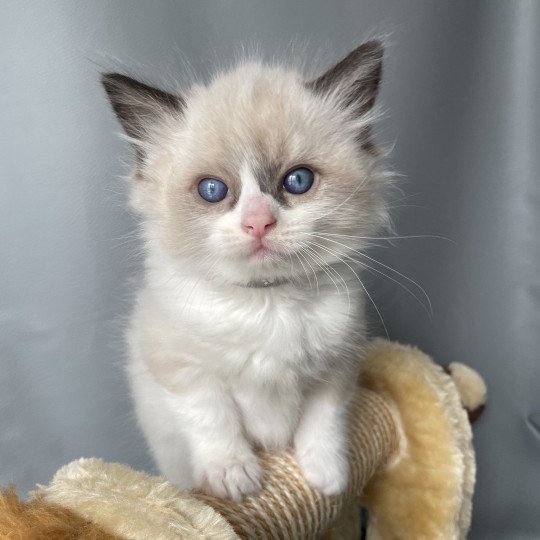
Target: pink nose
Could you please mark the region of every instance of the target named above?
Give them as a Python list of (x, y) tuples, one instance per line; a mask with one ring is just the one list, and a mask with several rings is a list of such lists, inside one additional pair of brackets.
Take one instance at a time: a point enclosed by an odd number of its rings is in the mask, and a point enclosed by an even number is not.
[(262, 238), (274, 227), (277, 221), (269, 208), (259, 206), (258, 208), (254, 208), (246, 213), (243, 218), (241, 225), (243, 230), (247, 233), (257, 238)]

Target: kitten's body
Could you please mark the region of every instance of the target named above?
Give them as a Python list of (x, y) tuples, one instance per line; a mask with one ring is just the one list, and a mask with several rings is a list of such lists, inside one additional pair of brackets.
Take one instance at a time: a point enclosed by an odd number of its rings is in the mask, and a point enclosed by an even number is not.
[[(184, 487), (199, 485), (205, 471), (197, 471), (197, 462), (202, 462), (226, 476), (230, 467), (253, 458), (245, 442), (269, 448), (289, 446), (303, 416), (303, 431), (318, 438), (320, 413), (330, 415), (325, 451), (339, 458), (333, 467), (331, 456), (320, 456), (311, 473), (314, 484), (335, 492), (343, 487), (345, 464), (342, 460), (344, 406), (354, 387), (357, 353), (352, 352), (359, 344), (360, 319), (357, 312), (349, 312), (347, 294), (338, 295), (332, 283), (319, 282), (319, 291), (287, 284), (265, 288), (243, 288), (236, 285), (216, 286), (211, 281), (201, 282), (198, 278), (178, 279), (160, 268), (155, 272), (150, 271), (146, 288), (141, 294), (130, 334), (131, 356), (130, 373), (139, 419), (161, 469), (168, 478)], [(306, 415), (307, 400), (316, 394), (322, 402), (311, 405), (319, 409)], [(185, 287), (191, 297), (174, 298), (174, 291)], [(309, 460), (310, 440), (300, 451)], [(344, 344), (350, 344), (347, 354), (343, 355)], [(191, 425), (191, 433), (185, 433), (185, 425)], [(199, 441), (195, 445), (188, 443), (195, 438)], [(219, 449), (227, 446), (226, 456)], [(319, 480), (316, 475), (329, 475)]]
[[(215, 79), (208, 87), (195, 87), (183, 100), (111, 74), (104, 81), (116, 111), (136, 147), (138, 156), (133, 203), (142, 214), (148, 253), (145, 284), (139, 295), (129, 332), (130, 357), (129, 372), (138, 418), (162, 473), (182, 487), (202, 487), (213, 493), (238, 499), (260, 486), (260, 469), (253, 449), (293, 447), (304, 474), (313, 485), (327, 493), (337, 493), (347, 485), (346, 412), (355, 384), (364, 335), (363, 290), (355, 275), (356, 263), (350, 258), (386, 219), (375, 155), (369, 139), (370, 113), (380, 73), (381, 48), (370, 42), (352, 53), (346, 66), (338, 66), (313, 83), (306, 84), (296, 73), (249, 63)], [(284, 192), (281, 178), (293, 167), (309, 166), (316, 174), (312, 189), (301, 195)], [(229, 190), (224, 201), (209, 205), (196, 194), (197, 180), (206, 176), (224, 178)], [(261, 214), (272, 217), (260, 234), (253, 231)]]

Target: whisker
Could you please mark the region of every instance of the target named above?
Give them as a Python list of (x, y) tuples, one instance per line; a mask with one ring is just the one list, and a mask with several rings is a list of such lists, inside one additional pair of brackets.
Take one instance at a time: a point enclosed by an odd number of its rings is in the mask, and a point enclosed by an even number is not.
[(294, 253), (301, 265), (303, 269), (309, 284), (310, 290), (312, 287), (312, 285), (311, 280), (307, 271), (300, 257), (299, 253), (295, 252)]
[[(397, 284), (410, 294), (422, 307), (425, 310), (428, 317), (433, 318), (433, 311), (429, 309), (423, 301), (408, 287), (396, 279), (382, 271), (376, 268), (375, 268), (364, 262), (349, 256), (344, 253), (339, 252), (339, 256), (340, 255), (355, 263), (360, 265), (371, 273), (375, 272), (385, 277), (393, 282)], [(337, 251), (334, 256), (338, 255)]]
[[(346, 281), (336, 269), (330, 265), (326, 265), (324, 259), (317, 254), (314, 250), (308, 248), (313, 254), (313, 256), (317, 255), (322, 262), (320, 265), (323, 270), (327, 268), (333, 272), (343, 284), (345, 291), (347, 295), (348, 302), (348, 306), (347, 313), (350, 313), (351, 307), (351, 302), (350, 293), (348, 285)], [(339, 290), (337, 286), (333, 279), (329, 276), (334, 283), (339, 295)]]
[(394, 278), (383, 272), (369, 265), (351, 257), (346, 257), (349, 259), (359, 264), (373, 275), (373, 271), (374, 272), (385, 277), (393, 282), (397, 284), (410, 294), (422, 307), (428, 316), (428, 317), (433, 318), (433, 313), (419, 297), (409, 288), (405, 285)]
[(307, 258), (305, 253), (303, 253), (305, 249), (301, 249), (298, 253), (299, 255), (302, 254), (302, 256), (307, 265), (309, 266), (313, 274), (316, 284), (317, 291), (317, 295), (320, 295), (320, 291), (319, 284), (316, 272), (315, 271)]
[(379, 309), (363, 283), (360, 277), (356, 271), (344, 260), (337, 254), (328, 249), (324, 246), (313, 241), (312, 244), (324, 249), (337, 258), (350, 269), (352, 273), (356, 278), (369, 299), (374, 308), (375, 309), (384, 329), (386, 337), (389, 339), (389, 333), (381, 313)]
[(423, 287), (419, 285), (416, 281), (400, 272), (389, 266), (371, 257), (366, 254), (361, 252), (357, 252), (358, 256), (364, 257), (377, 264), (387, 269), (413, 284), (415, 286), (419, 289), (426, 299), (428, 304), (431, 315), (433, 316), (433, 309), (430, 297), (429, 296)]
[[(342, 294), (340, 292), (339, 286), (330, 273), (331, 269), (343, 283), (348, 299), (348, 312), (350, 312), (351, 303), (350, 298), (348, 286), (337, 270), (328, 265), (324, 264), (324, 261), (315, 251), (308, 247), (305, 247), (311, 255), (312, 259), (325, 273), (329, 278), (332, 282), (336, 288), (338, 294)], [(322, 263), (317, 261), (316, 256)]]
[(366, 254), (359, 250), (355, 250), (347, 245), (332, 239), (321, 236), (316, 234), (310, 233), (310, 235), (333, 243), (339, 245), (343, 247), (347, 250), (352, 252), (373, 262), (385, 268), (401, 277), (411, 283), (419, 289), (425, 298), (428, 304), (430, 314), (433, 316), (433, 310), (431, 301), (427, 293), (424, 288), (411, 278), (405, 275), (391, 267)]
[(439, 239), (451, 242), (455, 244), (457, 243), (454, 240), (444, 236), (438, 235), (417, 235), (395, 236), (371, 237), (352, 235), (319, 232), (318, 234), (322, 236), (331, 237), (339, 237), (356, 239), (367, 240), (387, 240), (389, 241), (399, 239)]

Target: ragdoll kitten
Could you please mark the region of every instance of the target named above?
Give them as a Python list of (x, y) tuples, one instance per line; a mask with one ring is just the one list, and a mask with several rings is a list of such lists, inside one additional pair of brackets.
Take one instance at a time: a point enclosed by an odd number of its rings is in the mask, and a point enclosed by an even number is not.
[(307, 481), (326, 494), (337, 494), (346, 487), (348, 477), (346, 424), (348, 404), (355, 389), (360, 354), (365, 339), (363, 298), (366, 293), (356, 275), (358, 254), (387, 218), (382, 193), (385, 175), (377, 170), (377, 152), (370, 135), (374, 104), (381, 76), (382, 46), (376, 41), (363, 44), (318, 79), (307, 81), (297, 72), (247, 61), (229, 72), (219, 74), (207, 85), (195, 85), (181, 95), (167, 93), (118, 74), (105, 74), (102, 80), (115, 112), (134, 147), (137, 156), (132, 185), (132, 205), (142, 216), (142, 227), (147, 249), (146, 276), (127, 335), (130, 349), (129, 374), (138, 418), (159, 468), (168, 479), (183, 488), (201, 488), (213, 494), (238, 500), (261, 487), (261, 469), (253, 448), (292, 448)]

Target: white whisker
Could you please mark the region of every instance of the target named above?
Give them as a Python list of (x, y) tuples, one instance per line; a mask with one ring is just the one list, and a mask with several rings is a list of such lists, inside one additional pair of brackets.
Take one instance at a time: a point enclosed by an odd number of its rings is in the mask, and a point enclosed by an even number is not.
[(362, 288), (368, 297), (373, 306), (376, 311), (384, 329), (386, 337), (389, 339), (389, 334), (385, 323), (381, 313), (379, 309), (363, 283), (360, 277), (355, 269), (353, 268), (344, 260), (338, 255), (320, 244), (314, 242), (310, 242), (314, 245), (318, 246), (318, 247), (327, 251), (331, 254), (336, 257), (344, 264), (349, 268), (360, 284)]
[[(347, 245), (332, 239), (323, 237), (323, 236), (315, 234), (310, 234), (310, 235), (329, 242), (339, 245), (343, 247), (347, 250), (352, 252), (373, 262), (393, 272), (404, 279), (411, 283), (419, 289), (427, 301), (430, 315), (433, 316), (433, 310), (431, 301), (427, 293), (424, 288), (411, 278), (405, 275), (391, 267), (379, 261), (359, 250), (356, 250)], [(422, 301), (420, 305), (424, 305)], [(343, 252), (342, 255), (346, 255)]]

